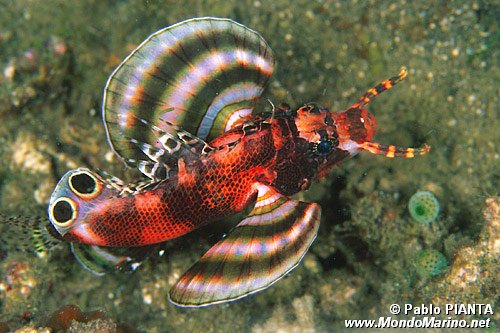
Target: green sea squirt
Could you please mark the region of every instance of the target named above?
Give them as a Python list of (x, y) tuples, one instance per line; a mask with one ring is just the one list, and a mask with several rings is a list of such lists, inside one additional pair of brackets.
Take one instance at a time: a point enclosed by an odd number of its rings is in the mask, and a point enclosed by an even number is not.
[(408, 205), (409, 212), (413, 219), (422, 224), (429, 224), (433, 222), (437, 219), (439, 215), (440, 207), (439, 203), (435, 196), (429, 191), (417, 191), (410, 199)]
[(440, 252), (436, 250), (432, 249), (427, 249), (418, 253), (416, 260), (416, 266), (417, 272), (420, 277), (425, 278), (433, 277), (441, 275), (445, 272), (448, 266), (447, 260), (444, 255)]

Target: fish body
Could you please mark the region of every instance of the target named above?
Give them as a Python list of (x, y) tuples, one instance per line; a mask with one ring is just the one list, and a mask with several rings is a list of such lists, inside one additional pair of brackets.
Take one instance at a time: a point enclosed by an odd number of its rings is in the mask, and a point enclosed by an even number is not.
[[(319, 225), (321, 210), (317, 204), (294, 200), (290, 196), (309, 187), (312, 182), (327, 175), (333, 166), (363, 150), (392, 157), (396, 156), (411, 157), (428, 152), (428, 146), (417, 149), (382, 145), (372, 141), (376, 126), (375, 118), (364, 108), (372, 98), (395, 85), (406, 76), (406, 70), (371, 89), (349, 108), (337, 113), (310, 103), (294, 109), (284, 104), (267, 112), (256, 110), (256, 104), (275, 66), (271, 49), (258, 33), (229, 19), (201, 18), (184, 21), (159, 31), (148, 38), (112, 73), (105, 90), (103, 117), (110, 146), (126, 164), (141, 171), (146, 177), (134, 184), (126, 184), (116, 177), (82, 168), (70, 171), (61, 178), (52, 195), (49, 205), (49, 219), (61, 237), (73, 243), (73, 249), (80, 262), (89, 269), (90, 258), (104, 258), (109, 248), (123, 248), (153, 245), (185, 234), (208, 223), (243, 212), (247, 216), (182, 276), (169, 295), (172, 302), (182, 306), (201, 306), (233, 300), (263, 289), (277, 281), (298, 264), (315, 238)], [(114, 264), (124, 262), (117, 257), (111, 257)]]
[[(307, 188), (316, 177), (323, 164), (340, 161), (349, 154), (337, 149), (332, 145), (329, 153), (315, 153), (310, 142), (300, 136), (295, 123), (298, 117), (279, 112), (272, 121), (259, 116), (225, 133), (210, 143), (213, 150), (188, 164), (180, 159), (176, 174), (155, 184), (152, 188), (139, 191), (133, 195), (122, 195), (116, 190), (114, 194), (103, 186), (104, 181), (93, 173), (94, 181), (101, 184), (96, 187), (96, 191), (104, 191), (91, 198), (92, 208), (77, 216), (78, 224), (72, 225), (69, 234), (61, 230), (68, 240), (103, 246), (119, 247), (148, 245), (178, 237), (210, 222), (239, 213), (255, 203), (259, 185), (268, 185), (283, 195), (292, 195)], [(89, 170), (80, 169), (76, 174), (72, 172), (62, 179), (56, 191), (58, 200), (65, 196), (60, 193), (70, 188), (76, 193), (77, 182), (91, 175)], [(51, 204), (56, 208), (59, 202)], [(51, 210), (53, 220), (55, 210)], [(324, 111), (324, 116), (330, 115)], [(69, 185), (74, 182), (75, 186)]]
[[(117, 190), (115, 197), (103, 192), (104, 200), (93, 200), (93, 207), (85, 213), (74, 227), (68, 233), (69, 239), (90, 244), (115, 247), (134, 246), (153, 244), (178, 237), (212, 221), (233, 215), (243, 210), (255, 202), (257, 191), (255, 185), (259, 179), (263, 180), (276, 152), (272, 140), (270, 127), (245, 136), (242, 131), (231, 131), (217, 140), (225, 142), (229, 138), (234, 146), (230, 148), (228, 144), (218, 147), (209, 154), (187, 164), (180, 158), (178, 172), (167, 179), (160, 181), (151, 188), (140, 191), (132, 195), (120, 196)], [(62, 187), (67, 184), (63, 178)]]

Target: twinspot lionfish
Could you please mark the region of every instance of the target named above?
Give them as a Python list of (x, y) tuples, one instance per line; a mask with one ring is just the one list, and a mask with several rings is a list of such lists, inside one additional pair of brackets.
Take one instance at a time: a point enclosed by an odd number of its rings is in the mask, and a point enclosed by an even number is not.
[(274, 70), (275, 63), (271, 49), (258, 33), (229, 19), (197, 18), (181, 22), (154, 33), (135, 49), (110, 76), (106, 85), (103, 104), (103, 118), (108, 140), (115, 153), (129, 166), (140, 170), (145, 178), (131, 185), (102, 172), (81, 168), (67, 172), (60, 180), (51, 196), (48, 211), (50, 221), (62, 239), (71, 241), (74, 254), (84, 266), (98, 273), (104, 273), (96, 268), (95, 261), (119, 265), (132, 257), (113, 253), (113, 247), (125, 250), (152, 245), (181, 236), (208, 223), (243, 212), (247, 215), (221, 240), (210, 248), (180, 279), (169, 293), (170, 301), (181, 306), (201, 306), (234, 300), (269, 287), (298, 265), (316, 236), (320, 221), (321, 209), (318, 204), (291, 199), (292, 195), (309, 187), (311, 182), (326, 175), (335, 165), (363, 150), (392, 157), (412, 157), (427, 153), (430, 147), (402, 148), (372, 142), (376, 127), (375, 119), (365, 108), (371, 99), (404, 79), (406, 70), (369, 90), (354, 104), (339, 114), (311, 103), (294, 109), (284, 104), (268, 113), (255, 110), (257, 102)]

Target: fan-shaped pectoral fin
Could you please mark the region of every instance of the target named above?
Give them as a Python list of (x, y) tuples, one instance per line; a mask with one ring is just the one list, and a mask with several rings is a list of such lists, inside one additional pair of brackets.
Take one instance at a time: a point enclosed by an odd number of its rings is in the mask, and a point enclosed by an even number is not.
[(171, 300), (175, 305), (193, 307), (202, 306), (234, 300), (267, 288), (280, 279), (298, 265), (316, 236), (320, 220), (321, 208), (316, 204), (294, 200), (280, 194), (270, 187), (259, 185), (259, 193), (255, 206), (248, 216), (243, 220), (222, 240), (216, 244), (194, 265), (185, 273), (171, 290), (169, 296)]
[[(204, 147), (184, 134), (182, 138), (175, 126), (202, 140), (211, 141), (241, 122), (241, 119), (251, 115), (256, 104), (274, 70), (274, 60), (271, 49), (262, 37), (256, 32), (240, 24), (228, 19), (206, 17), (191, 19), (178, 23), (154, 33), (136, 48), (118, 67), (111, 75), (106, 85), (103, 104), (103, 117), (109, 142), (114, 150), (129, 166), (136, 167), (137, 161), (148, 160), (151, 150), (142, 143), (163, 149), (169, 153), (170, 145), (162, 146), (157, 143), (158, 135), (156, 128), (170, 135), (171, 141), (186, 140), (198, 147)], [(130, 138), (137, 140), (139, 144), (130, 140)], [(169, 136), (161, 134), (165, 139)]]

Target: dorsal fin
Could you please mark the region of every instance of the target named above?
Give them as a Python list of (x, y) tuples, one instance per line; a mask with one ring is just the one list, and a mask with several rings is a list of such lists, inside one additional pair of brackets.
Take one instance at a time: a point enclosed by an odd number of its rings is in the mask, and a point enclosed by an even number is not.
[[(114, 196), (123, 197), (136, 194), (144, 190), (155, 186), (165, 178), (157, 179), (152, 177), (148, 177), (151, 179), (143, 179), (137, 182), (131, 183), (126, 183), (118, 177), (112, 175), (105, 171), (100, 169), (95, 169), (92, 174), (105, 186), (109, 189), (113, 190)], [(137, 165), (140, 170), (144, 167), (145, 168), (150, 167), (154, 163), (150, 161), (138, 161)], [(145, 166), (140, 165), (145, 163)], [(144, 175), (147, 172), (143, 171)], [(91, 170), (86, 170), (89, 172)]]
[(154, 145), (140, 141), (134, 138), (128, 138), (128, 141), (142, 151), (146, 160), (126, 159), (128, 164), (137, 168), (146, 176), (156, 181), (168, 178), (177, 172), (179, 159), (183, 159), (184, 163), (188, 164), (194, 160), (198, 160), (201, 156), (215, 149), (201, 139), (185, 131), (174, 125), (164, 121), (162, 126), (168, 130), (165, 130), (150, 123), (143, 119), (137, 119), (141, 124), (154, 134), (156, 139)]
[(105, 171), (100, 169), (97, 169), (93, 171), (95, 171), (95, 175), (107, 188), (112, 189), (119, 191), (123, 191), (122, 190), (126, 185), (124, 181), (117, 177)]
[(127, 162), (148, 160), (143, 151), (128, 138), (160, 148), (162, 144), (157, 141), (157, 136), (139, 121), (143, 120), (169, 133), (179, 128), (202, 140), (211, 140), (229, 129), (243, 117), (250, 115), (267, 82), (273, 71), (274, 63), (271, 50), (262, 37), (254, 31), (229, 19), (207, 18), (198, 18), (181, 22), (154, 33), (126, 58), (111, 75), (106, 86), (104, 98), (103, 115), (109, 141), (114, 150)]

